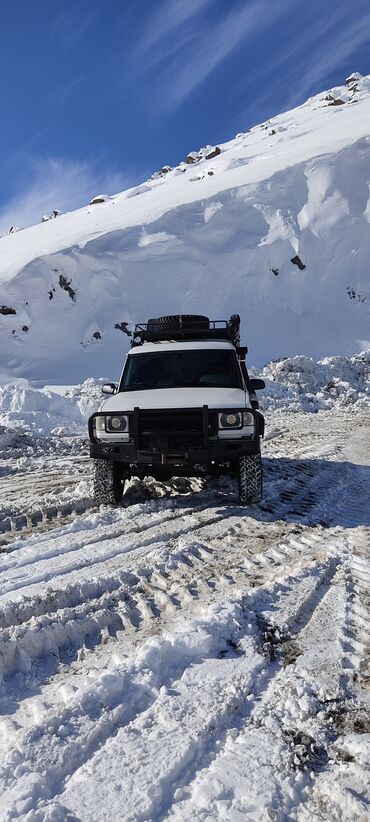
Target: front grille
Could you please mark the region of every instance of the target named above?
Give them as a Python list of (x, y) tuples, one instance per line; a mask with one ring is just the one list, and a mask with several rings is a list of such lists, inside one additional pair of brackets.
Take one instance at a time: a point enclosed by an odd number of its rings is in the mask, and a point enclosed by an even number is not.
[[(203, 447), (203, 414), (202, 409), (192, 409), (177, 411), (139, 411), (139, 448), (159, 451), (163, 452), (183, 449), (187, 446), (194, 447)], [(213, 434), (215, 415), (209, 414), (209, 424), (208, 428), (209, 436)]]

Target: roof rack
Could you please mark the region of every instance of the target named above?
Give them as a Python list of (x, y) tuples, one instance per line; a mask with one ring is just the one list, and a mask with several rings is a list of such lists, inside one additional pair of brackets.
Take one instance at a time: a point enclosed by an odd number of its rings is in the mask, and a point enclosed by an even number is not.
[[(152, 321), (136, 324), (132, 334), (131, 347), (139, 346), (146, 342), (174, 341), (219, 340), (225, 340), (229, 341), (236, 347), (240, 347), (240, 318), (237, 314), (231, 316), (229, 320), (208, 320), (205, 328), (203, 324), (190, 324), (182, 325), (180, 317), (178, 323), (173, 323), (173, 327), (162, 327)], [(161, 318), (163, 321), (167, 318)]]

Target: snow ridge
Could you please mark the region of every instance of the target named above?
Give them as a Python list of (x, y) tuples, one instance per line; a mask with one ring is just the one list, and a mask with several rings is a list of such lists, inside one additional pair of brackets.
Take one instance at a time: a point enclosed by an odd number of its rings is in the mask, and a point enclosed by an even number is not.
[(110, 378), (116, 377), (129, 344), (128, 333), (134, 322), (159, 314), (197, 311), (213, 317), (226, 317), (238, 309), (242, 317), (245, 340), (249, 345), (252, 364), (262, 366), (269, 360), (300, 353), (319, 359), (324, 356), (354, 354), (369, 347), (370, 299), (367, 270), (370, 248), (369, 160), (370, 156), (370, 77), (354, 78), (351, 82), (310, 99), (304, 105), (276, 117), (220, 146), (220, 152), (210, 158), (211, 148), (195, 153), (195, 162), (185, 162), (152, 178), (142, 185), (2, 239), (0, 269), (0, 337), (4, 366), (13, 375), (52, 382), (78, 382), (89, 376), (100, 376), (111, 368)]

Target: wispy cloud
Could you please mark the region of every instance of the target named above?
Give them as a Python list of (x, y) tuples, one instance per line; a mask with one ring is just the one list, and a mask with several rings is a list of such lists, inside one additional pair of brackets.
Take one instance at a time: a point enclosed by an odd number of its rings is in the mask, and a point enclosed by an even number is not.
[(44, 213), (48, 214), (54, 209), (68, 211), (81, 207), (89, 202), (92, 197), (101, 191), (108, 193), (115, 193), (129, 186), (131, 182), (128, 178), (114, 172), (101, 172), (91, 163), (57, 158), (37, 159), (28, 157), (25, 161), (25, 169), (20, 182), (20, 188), (2, 207), (0, 211), (0, 233), (6, 233), (13, 224), (24, 227), (40, 222)]
[(81, 75), (62, 85), (55, 87), (49, 97), (48, 102), (53, 106), (59, 108), (63, 107), (64, 105), (71, 96), (77, 87), (79, 87), (84, 80), (86, 75)]
[(363, 45), (370, 42), (370, 11), (359, 19), (354, 19), (352, 10), (345, 23), (339, 30), (329, 29), (330, 38), (329, 47), (327, 41), (324, 45), (322, 41), (316, 48), (312, 43), (310, 49), (310, 65), (306, 65), (307, 71), (298, 78), (290, 100), (290, 105), (296, 105), (313, 86), (320, 82), (331, 72), (335, 69), (340, 69), (346, 60), (353, 55), (354, 63), (356, 62), (358, 51)]
[(164, 0), (147, 22), (144, 32), (129, 54), (125, 72), (125, 83), (132, 84), (138, 80), (148, 86), (148, 98), (157, 112), (168, 113), (176, 110), (192, 92), (235, 51), (250, 41), (257, 31), (271, 26), (292, 5), (292, 0), (249, 0), (240, 0), (226, 6), (218, 0), (183, 0), (183, 4), (175, 0)]
[[(240, 128), (240, 122), (244, 116), (265, 119), (283, 108), (289, 109), (304, 101), (309, 94), (319, 91), (320, 87), (333, 72), (341, 70), (342, 66), (353, 56), (353, 70), (357, 69), (357, 60), (359, 51), (366, 43), (370, 43), (370, 12), (361, 3), (355, 16), (347, 3), (338, 4), (334, 15), (330, 8), (325, 9), (320, 0), (311, 0), (310, 19), (294, 29), (294, 37), (291, 30), (285, 42), (280, 40), (276, 48), (271, 50), (263, 64), (253, 68), (238, 85), (237, 94), (242, 99), (248, 100), (248, 105), (240, 109), (234, 120), (234, 125)], [(296, 0), (295, 7), (299, 17), (299, 8), (304, 6), (303, 0)], [(344, 77), (338, 77), (338, 84), (344, 82)], [(258, 95), (251, 93), (258, 88)]]
[(63, 46), (67, 48), (71, 47), (78, 43), (88, 30), (95, 20), (100, 12), (98, 7), (88, 10), (88, 0), (79, 0), (79, 2), (75, 3), (72, 9), (66, 11), (57, 17), (52, 26), (50, 36), (61, 41)]
[(230, 12), (227, 16), (213, 25), (207, 36), (198, 40), (193, 49), (189, 59), (182, 63), (181, 58), (176, 61), (175, 71), (171, 74), (171, 78), (161, 110), (170, 110), (181, 104), (199, 85), (233, 53), (246, 43), (262, 28), (270, 26), (285, 12), (287, 3), (282, 0), (278, 3), (263, 2), (263, 0), (257, 0), (253, 3), (244, 4)]
[(136, 44), (130, 57), (135, 63), (137, 67), (145, 60), (145, 71), (154, 64), (167, 59), (168, 55), (178, 48), (183, 46), (189, 35), (189, 24), (193, 25), (199, 17), (214, 0), (183, 0), (179, 3), (175, 0), (165, 0), (156, 7), (145, 26), (140, 38)]

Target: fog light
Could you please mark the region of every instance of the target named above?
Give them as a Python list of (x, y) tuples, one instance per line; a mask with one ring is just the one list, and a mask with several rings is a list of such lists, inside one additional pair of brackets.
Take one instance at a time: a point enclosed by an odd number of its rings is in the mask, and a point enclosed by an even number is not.
[(94, 421), (95, 429), (96, 431), (101, 432), (106, 430), (105, 427), (105, 416), (97, 416)]
[(243, 426), (254, 426), (254, 417), (252, 413), (250, 412), (243, 412)]

